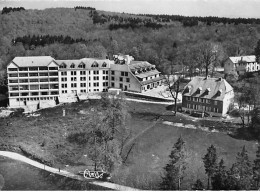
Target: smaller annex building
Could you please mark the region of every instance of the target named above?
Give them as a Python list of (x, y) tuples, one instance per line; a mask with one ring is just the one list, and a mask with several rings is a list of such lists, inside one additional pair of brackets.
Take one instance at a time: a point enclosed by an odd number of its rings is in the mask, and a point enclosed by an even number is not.
[(225, 75), (230, 74), (235, 74), (242, 75), (246, 73), (244, 72), (249, 72), (260, 71), (260, 66), (256, 61), (256, 56), (254, 55), (251, 55), (247, 56), (243, 56), (229, 57), (225, 62), (224, 67), (224, 71)]
[(233, 104), (234, 100), (234, 94), (232, 86), (224, 79), (222, 78), (198, 77), (194, 77), (184, 88), (182, 95), (182, 109), (190, 113), (195, 112), (207, 113), (212, 116), (225, 116), (227, 113), (231, 104)]

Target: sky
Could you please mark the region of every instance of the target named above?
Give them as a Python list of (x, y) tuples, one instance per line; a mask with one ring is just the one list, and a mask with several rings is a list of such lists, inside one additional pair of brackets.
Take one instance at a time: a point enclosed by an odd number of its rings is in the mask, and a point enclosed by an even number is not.
[(235, 18), (239, 17), (250, 18), (260, 18), (260, 0), (0, 0), (0, 10), (4, 7), (23, 7), (26, 9), (40, 9), (60, 7), (68, 7), (72, 8), (76, 6), (87, 6), (94, 7), (99, 10), (140, 14), (168, 14), (173, 15), (196, 16), (207, 16), (230, 17)]

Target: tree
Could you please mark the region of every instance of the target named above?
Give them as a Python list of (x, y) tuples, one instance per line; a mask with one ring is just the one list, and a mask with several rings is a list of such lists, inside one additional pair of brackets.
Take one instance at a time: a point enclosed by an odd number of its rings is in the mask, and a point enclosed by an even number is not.
[(128, 139), (130, 139), (132, 135), (132, 130), (126, 127), (126, 122), (129, 118), (130, 116), (127, 110), (127, 106), (124, 94), (117, 95), (113, 94), (103, 93), (101, 97), (100, 106), (101, 106), (101, 110), (103, 114), (103, 122), (109, 127), (110, 133), (110, 138), (116, 138), (119, 142), (120, 151), (120, 155), (122, 155), (124, 147)]
[(226, 169), (225, 171), (224, 161), (222, 158), (217, 167), (217, 169), (213, 177), (212, 178), (212, 189), (215, 190), (225, 190), (229, 188), (227, 186), (226, 183), (228, 177)]
[[(168, 90), (170, 94), (169, 97), (172, 97), (174, 100), (174, 116), (176, 116), (177, 112), (177, 108), (178, 108), (177, 104), (178, 100), (178, 95), (180, 92), (181, 91), (180, 84), (182, 80), (182, 78), (181, 77), (176, 75), (174, 79), (174, 75), (166, 75), (164, 76), (165, 80), (165, 83), (167, 86), (166, 92)], [(161, 93), (163, 92), (159, 93), (163, 96), (165, 96)]]
[(252, 188), (253, 178), (253, 172), (251, 163), (248, 157), (247, 151), (245, 147), (244, 145), (241, 152), (238, 152), (236, 159), (236, 163), (233, 164), (230, 170), (229, 177), (230, 177), (232, 181), (229, 181), (231, 189), (242, 190), (249, 190)]
[(257, 45), (255, 48), (254, 53), (255, 51), (256, 61), (258, 63), (260, 63), (260, 40), (258, 40)]
[(258, 141), (258, 148), (256, 152), (256, 159), (254, 161), (253, 172), (253, 176), (255, 182), (256, 188), (258, 190), (259, 190), (260, 184), (260, 141)]
[(211, 42), (202, 42), (198, 47), (200, 61), (201, 61), (206, 71), (206, 78), (208, 75), (209, 69), (212, 64), (217, 62), (218, 58), (218, 46), (214, 44)]
[(170, 159), (169, 163), (164, 167), (164, 169), (166, 172), (165, 176), (162, 179), (160, 186), (162, 190), (181, 190), (181, 185), (183, 180), (186, 167), (186, 149), (184, 139), (183, 141), (182, 137), (179, 137), (177, 141), (174, 145), (170, 155), (169, 154)]
[(217, 154), (216, 149), (212, 144), (207, 150), (207, 151), (206, 155), (202, 158), (204, 163), (205, 170), (208, 177), (208, 182), (207, 187), (208, 191), (210, 189), (210, 185), (211, 179), (215, 173), (217, 169)]
[(204, 186), (201, 180), (199, 179), (195, 180), (197, 181), (192, 185), (192, 190), (204, 190)]
[(112, 135), (112, 131), (109, 125), (105, 122), (104, 121), (102, 113), (94, 109), (90, 125), (92, 129), (88, 135), (88, 147), (87, 152), (88, 150), (88, 155), (93, 162), (94, 164), (94, 170), (97, 170), (99, 166), (100, 167), (105, 170), (109, 172), (116, 170), (118, 166), (122, 163), (122, 159), (120, 155), (120, 145), (117, 139), (113, 138)]

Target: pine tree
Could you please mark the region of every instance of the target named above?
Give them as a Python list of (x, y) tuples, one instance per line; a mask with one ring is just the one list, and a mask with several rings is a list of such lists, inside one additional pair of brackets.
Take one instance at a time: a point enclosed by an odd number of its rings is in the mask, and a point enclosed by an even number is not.
[(259, 189), (260, 185), (260, 142), (258, 142), (258, 149), (256, 153), (256, 159), (254, 160), (253, 173), (255, 183), (256, 187), (256, 189)]
[(231, 169), (230, 170), (229, 176), (230, 176), (232, 180), (230, 185), (233, 187), (230, 189), (240, 190), (249, 190), (252, 188), (253, 178), (253, 172), (251, 163), (248, 157), (247, 151), (244, 145), (241, 152), (238, 152), (236, 159), (236, 163), (233, 164)]
[(207, 154), (206, 154), (203, 159), (202, 157), (204, 164), (205, 170), (208, 177), (208, 182), (207, 189), (210, 189), (210, 185), (211, 177), (213, 176), (217, 169), (217, 156), (216, 149), (212, 144), (207, 150)]
[(181, 188), (181, 184), (184, 177), (184, 173), (186, 168), (186, 152), (185, 143), (181, 136), (179, 137), (177, 141), (174, 145), (170, 155), (169, 154), (170, 160), (170, 161), (164, 168), (164, 169), (166, 172), (165, 176), (161, 179), (163, 179), (160, 185), (161, 189), (164, 190), (180, 190)]
[(217, 169), (214, 176), (212, 178), (212, 189), (215, 190), (226, 190), (228, 189), (226, 183), (227, 177), (228, 177), (226, 169), (225, 171), (224, 161), (222, 158), (218, 165)]

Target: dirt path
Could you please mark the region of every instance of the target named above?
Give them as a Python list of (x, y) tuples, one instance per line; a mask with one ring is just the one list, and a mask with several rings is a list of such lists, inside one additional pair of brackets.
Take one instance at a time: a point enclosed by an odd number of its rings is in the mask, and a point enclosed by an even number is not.
[(137, 189), (120, 185), (108, 182), (98, 181), (93, 181), (93, 179), (86, 179), (81, 176), (77, 175), (67, 171), (61, 170), (47, 166), (43, 164), (30, 159), (17, 153), (6, 151), (0, 151), (0, 155), (6, 157), (24, 162), (40, 169), (46, 170), (46, 171), (57, 174), (77, 180), (85, 181), (87, 180), (89, 184), (93, 184), (94, 185), (103, 187), (114, 190), (127, 191), (134, 191), (139, 189)]

